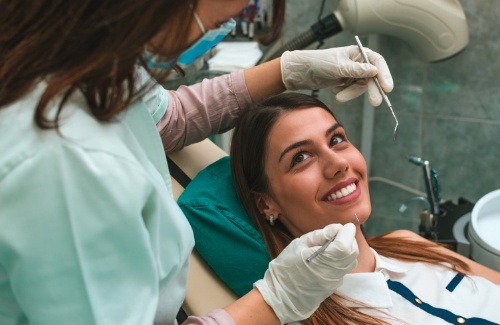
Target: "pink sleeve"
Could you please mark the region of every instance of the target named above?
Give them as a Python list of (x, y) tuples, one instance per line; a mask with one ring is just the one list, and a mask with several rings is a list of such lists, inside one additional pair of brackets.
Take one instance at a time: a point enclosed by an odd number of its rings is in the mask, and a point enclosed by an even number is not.
[(230, 74), (224, 75), (211, 79), (206, 79), (199, 83), (189, 86), (181, 86), (175, 91), (168, 91), (168, 106), (165, 114), (157, 124), (166, 152), (176, 151), (190, 144), (198, 142), (214, 134), (225, 132), (234, 126), (234, 121), (252, 102), (246, 86), (243, 71), (238, 71)]
[(205, 316), (201, 317), (195, 317), (191, 316), (184, 322), (180, 325), (235, 325), (234, 321), (231, 317), (226, 311), (222, 309), (218, 309), (211, 312)]

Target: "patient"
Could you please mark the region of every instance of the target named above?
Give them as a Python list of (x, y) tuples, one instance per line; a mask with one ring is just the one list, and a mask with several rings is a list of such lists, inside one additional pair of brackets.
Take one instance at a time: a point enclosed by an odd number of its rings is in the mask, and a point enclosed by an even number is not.
[(342, 286), (303, 324), (440, 324), (453, 323), (494, 324), (500, 322), (500, 274), (454, 252), (427, 240), (410, 231), (400, 230), (372, 238), (365, 238), (361, 226), (369, 218), (371, 211), (366, 165), (363, 156), (348, 140), (346, 131), (326, 105), (311, 96), (295, 93), (286, 93), (265, 100), (241, 118), (234, 132), (230, 156), (235, 189), (247, 213), (257, 226), (263, 237), (271, 257), (276, 257), (293, 238), (332, 223), (355, 223), (357, 228), (356, 239), (360, 250), (357, 267), (345, 277)]

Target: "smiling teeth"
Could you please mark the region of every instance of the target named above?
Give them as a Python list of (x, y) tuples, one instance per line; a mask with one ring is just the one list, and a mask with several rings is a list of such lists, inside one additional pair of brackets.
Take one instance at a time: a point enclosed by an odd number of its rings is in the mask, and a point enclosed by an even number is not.
[(356, 185), (357, 184), (353, 183), (339, 190), (334, 193), (330, 194), (326, 199), (328, 201), (332, 201), (346, 196), (352, 193), (356, 190)]

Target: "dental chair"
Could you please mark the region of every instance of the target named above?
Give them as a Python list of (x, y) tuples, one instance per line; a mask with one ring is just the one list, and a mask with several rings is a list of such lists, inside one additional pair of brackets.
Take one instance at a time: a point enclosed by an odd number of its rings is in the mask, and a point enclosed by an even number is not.
[[(192, 315), (201, 316), (214, 309), (222, 308), (236, 300), (238, 297), (214, 272), (195, 249), (191, 255), (190, 260), (190, 267), (186, 297), (178, 318), (179, 323), (183, 321), (187, 316)], [(206, 140), (191, 145), (178, 152), (167, 155), (170, 172), (172, 176), (172, 183), (175, 200), (177, 200), (185, 188), (198, 172), (227, 154), (210, 140)]]
[(191, 256), (186, 298), (180, 316), (195, 315), (203, 315), (211, 310), (225, 307), (251, 290), (255, 281), (263, 278), (271, 259), (262, 235), (245, 211), (234, 189), (229, 156), (209, 139), (199, 143), (191, 145), (178, 152), (168, 155), (169, 168), (173, 179), (173, 188), (176, 199), (190, 224), (195, 238), (195, 249)]

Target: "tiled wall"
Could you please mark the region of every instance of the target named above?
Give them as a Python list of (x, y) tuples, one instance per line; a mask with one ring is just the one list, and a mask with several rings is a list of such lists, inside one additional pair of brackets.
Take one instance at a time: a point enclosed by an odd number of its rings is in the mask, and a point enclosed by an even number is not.
[[(393, 92), (389, 95), (399, 121), (397, 141), (392, 140), (394, 121), (387, 108), (382, 106), (376, 110), (371, 161), (371, 176), (377, 176), (392, 180), (420, 191), (424, 191), (422, 173), (420, 168), (408, 162), (408, 155), (415, 155), (430, 161), (431, 167), (437, 170), (441, 178), (442, 198), (455, 201), (460, 196), (474, 202), (490, 191), (500, 188), (500, 54), (500, 0), (462, 1), (461, 2), (468, 20), (470, 41), (466, 50), (455, 57), (439, 63), (426, 63), (402, 40), (387, 36), (381, 36), (378, 52), (384, 56), (392, 72), (395, 84)], [(293, 38), (314, 23), (318, 16), (322, 0), (305, 1), (297, 0), (288, 0), (287, 17), (284, 36), (285, 40)], [(363, 98), (343, 104), (332, 101), (329, 90), (322, 90), (319, 97), (332, 105), (337, 116), (347, 128), (352, 142), (360, 148)], [(328, 40), (325, 46), (342, 46), (355, 44), (353, 35), (346, 30)], [(335, 4), (330, 1), (325, 1), (325, 15)], [(365, 40), (367, 35), (360, 35)]]

